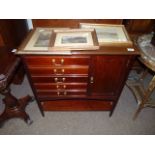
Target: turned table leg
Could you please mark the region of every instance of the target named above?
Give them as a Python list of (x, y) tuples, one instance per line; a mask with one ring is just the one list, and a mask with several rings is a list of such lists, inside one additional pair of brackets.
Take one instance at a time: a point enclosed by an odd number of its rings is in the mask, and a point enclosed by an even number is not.
[(29, 102), (31, 102), (33, 100), (31, 96), (28, 95), (19, 99), (18, 99), (11, 94), (10, 90), (6, 90), (0, 93), (6, 97), (3, 100), (4, 105), (5, 103), (5, 108), (3, 112), (0, 116), (0, 125), (2, 126), (5, 121), (11, 118), (20, 118), (24, 120), (27, 124), (31, 124), (32, 122), (29, 116), (25, 111), (25, 109)]

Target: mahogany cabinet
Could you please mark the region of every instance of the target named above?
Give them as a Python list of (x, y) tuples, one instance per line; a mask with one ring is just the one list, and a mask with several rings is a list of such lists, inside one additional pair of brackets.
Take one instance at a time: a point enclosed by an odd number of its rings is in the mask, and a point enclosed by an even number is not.
[[(44, 115), (44, 111), (84, 111), (88, 110), (95, 111), (110, 111), (110, 116), (111, 116), (119, 98), (121, 93), (124, 86), (133, 62), (135, 58), (139, 53), (137, 49), (133, 45), (117, 46), (101, 46), (100, 49), (94, 50), (72, 50), (67, 54), (63, 51), (50, 51), (48, 47), (45, 46), (40, 48), (36, 42), (35, 38), (39, 37), (37, 32), (41, 33), (49, 31), (48, 28), (38, 28), (33, 30), (25, 40), (17, 52), (21, 57), (25, 67), (28, 77), (30, 84), (42, 115)], [(42, 35), (44, 39), (46, 35)]]
[(71, 110), (75, 111), (84, 110), (107, 110), (112, 112), (116, 104), (124, 85), (130, 69), (133, 60), (136, 55), (92, 55), (90, 54), (83, 55), (79, 55), (61, 56), (53, 55), (55, 56), (39, 55), (36, 56), (32, 55), (26, 55), (22, 56), (28, 75), (33, 91), (43, 114), (43, 111), (58, 110)]

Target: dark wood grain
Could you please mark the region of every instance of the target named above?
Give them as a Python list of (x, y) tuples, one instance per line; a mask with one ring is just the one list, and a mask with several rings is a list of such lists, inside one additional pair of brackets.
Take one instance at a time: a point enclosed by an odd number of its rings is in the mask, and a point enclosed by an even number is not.
[[(51, 77), (53, 76), (47, 76), (43, 75), (41, 76), (32, 76), (32, 79), (34, 83), (44, 83), (42, 82), (51, 83), (49, 82), (53, 83), (59, 83), (68, 82), (72, 83), (72, 82), (74, 83), (87, 82), (87, 80), (88, 76), (67, 76), (69, 77), (65, 76), (59, 77), (55, 76)], [(56, 81), (55, 79), (57, 78), (57, 82)], [(65, 80), (62, 79), (65, 78)]]
[(41, 66), (43, 67), (29, 67), (29, 69), (31, 73), (32, 76), (43, 75), (49, 75), (53, 74), (59, 76), (63, 75), (64, 76), (71, 75), (69, 74), (76, 75), (87, 75), (88, 73), (88, 66), (82, 66), (78, 67), (74, 66), (63, 67), (65, 66), (61, 67), (45, 67)]
[(92, 71), (91, 76), (94, 79), (92, 84), (90, 84), (91, 86), (91, 91), (92, 95), (113, 95), (118, 93), (119, 91), (120, 93), (120, 89), (122, 78), (123, 80), (126, 75), (125, 74), (126, 69), (127, 71), (127, 66), (129, 61), (129, 57), (127, 56), (96, 56), (92, 57)]
[(38, 90), (46, 90), (61, 89), (87, 89), (87, 83), (59, 83), (61, 84), (53, 83), (34, 83), (35, 88)]
[(131, 33), (137, 34), (146, 33), (150, 33), (153, 29), (155, 22), (155, 20), (151, 19), (127, 19), (129, 20), (125, 20), (123, 21), (128, 32)]
[(5, 46), (5, 45), (2, 35), (0, 33), (0, 46)]
[(87, 110), (92, 111), (90, 110), (95, 111), (93, 110), (98, 111), (104, 111), (102, 110), (106, 111), (107, 109), (107, 111), (111, 110), (113, 103), (112, 101), (103, 101), (87, 100), (61, 100), (63, 101), (59, 100), (61, 101), (52, 101), (44, 102), (43, 105), (43, 109), (46, 111), (74, 111), (72, 110), (81, 111), (85, 111)]
[(33, 22), (33, 26), (36, 27), (66, 27), (77, 28), (79, 27), (79, 23), (100, 23), (115, 24), (122, 24), (122, 21), (124, 20), (120, 19), (33, 19), (32, 22)]
[(17, 48), (21, 43), (24, 38), (24, 36), (25, 38), (28, 32), (28, 29), (27, 24), (25, 19), (1, 19), (0, 22), (0, 41), (1, 39), (0, 43), (2, 46), (6, 46), (12, 48)]
[(56, 90), (37, 90), (38, 97), (41, 98), (45, 97), (46, 98), (51, 98), (51, 99), (55, 97), (61, 98), (60, 97), (64, 98), (68, 97), (66, 98), (71, 97), (82, 97), (80, 96), (85, 95), (86, 97), (87, 90), (85, 89), (68, 89), (62, 90), (64, 89), (59, 90), (55, 89)]
[[(31, 66), (57, 66), (72, 65), (88, 65), (89, 63), (89, 56), (25, 56), (25, 59), (28, 65)], [(63, 58), (64, 62), (62, 64), (61, 61)], [(52, 61), (55, 60), (55, 62)]]

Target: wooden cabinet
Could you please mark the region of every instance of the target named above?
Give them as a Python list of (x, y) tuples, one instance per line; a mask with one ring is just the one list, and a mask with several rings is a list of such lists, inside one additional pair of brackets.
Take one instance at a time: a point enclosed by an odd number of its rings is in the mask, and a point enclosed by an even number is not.
[[(35, 44), (37, 40), (37, 36), (43, 32), (48, 32), (47, 28), (43, 29), (38, 28), (38, 29), (32, 31), (23, 43), (19, 49), (18, 54), (21, 54), (33, 92), (36, 99), (41, 112), (44, 116), (44, 111), (59, 111), (57, 110), (71, 111), (69, 110), (76, 111), (88, 110), (97, 111), (110, 111), (110, 116), (111, 116), (124, 86), (134, 59), (139, 53), (137, 49), (131, 44), (126, 44), (124, 45), (120, 44), (116, 45), (110, 44), (105, 45), (96, 50), (90, 49), (92, 50), (71, 50), (65, 53), (67, 51), (53, 51), (48, 48), (49, 43), (46, 47), (40, 48)], [(74, 27), (80, 23), (75, 20), (68, 20), (69, 23), (62, 21), (53, 20), (46, 23), (47, 24), (51, 23), (55, 24), (59, 27), (61, 22), (62, 27), (66, 24), (70, 25), (70, 27)], [(47, 35), (42, 34), (43, 38)], [(40, 40), (41, 43), (47, 43)], [(102, 20), (97, 22), (103, 22)], [(44, 40), (48, 41), (48, 38)], [(37, 23), (40, 21), (35, 21)], [(94, 22), (93, 20), (90, 22)], [(70, 23), (74, 22), (74, 24)], [(44, 21), (39, 22), (41, 23)]]
[(35, 95), (42, 108), (46, 111), (55, 110), (71, 110), (75, 111), (80, 110), (107, 110), (112, 112), (116, 104), (123, 87), (129, 71), (132, 61), (135, 56), (127, 55), (94, 55), (89, 54), (85, 55), (56, 56), (48, 56), (40, 55), (36, 56), (32, 55), (27, 55), (23, 56), (23, 60), (25, 64), (29, 77), (30, 82)]

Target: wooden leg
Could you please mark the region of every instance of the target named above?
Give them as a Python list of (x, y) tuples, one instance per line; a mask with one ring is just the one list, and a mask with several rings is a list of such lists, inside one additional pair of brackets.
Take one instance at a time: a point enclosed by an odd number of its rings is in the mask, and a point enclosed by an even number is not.
[(137, 110), (134, 115), (133, 120), (137, 120), (136, 119), (138, 115), (141, 111), (143, 108), (142, 106), (139, 106)]
[(146, 103), (151, 95), (155, 87), (155, 76), (154, 76), (149, 84), (149, 85), (145, 93), (141, 103), (138, 108), (133, 118), (133, 120), (135, 120), (140, 112), (144, 107)]
[(109, 117), (111, 117), (113, 113), (113, 109), (111, 112), (110, 110)]
[(145, 72), (144, 70), (141, 76), (140, 79), (142, 82), (148, 73), (148, 69), (145, 69)]
[(1, 94), (5, 95), (5, 99), (4, 97), (3, 101), (5, 105), (5, 109), (1, 115), (0, 118), (0, 125), (2, 126), (6, 120), (13, 118), (20, 118), (24, 120), (27, 124), (31, 124), (33, 122), (30, 119), (29, 115), (25, 112), (25, 109), (29, 102), (32, 101), (32, 97), (28, 95), (22, 98), (18, 99), (17, 99), (11, 94), (9, 90), (4, 92)]
[(17, 66), (19, 66), (15, 75), (14, 76), (12, 83), (17, 84), (21, 84), (23, 82), (24, 78), (25, 72), (22, 62), (19, 62), (21, 63)]

